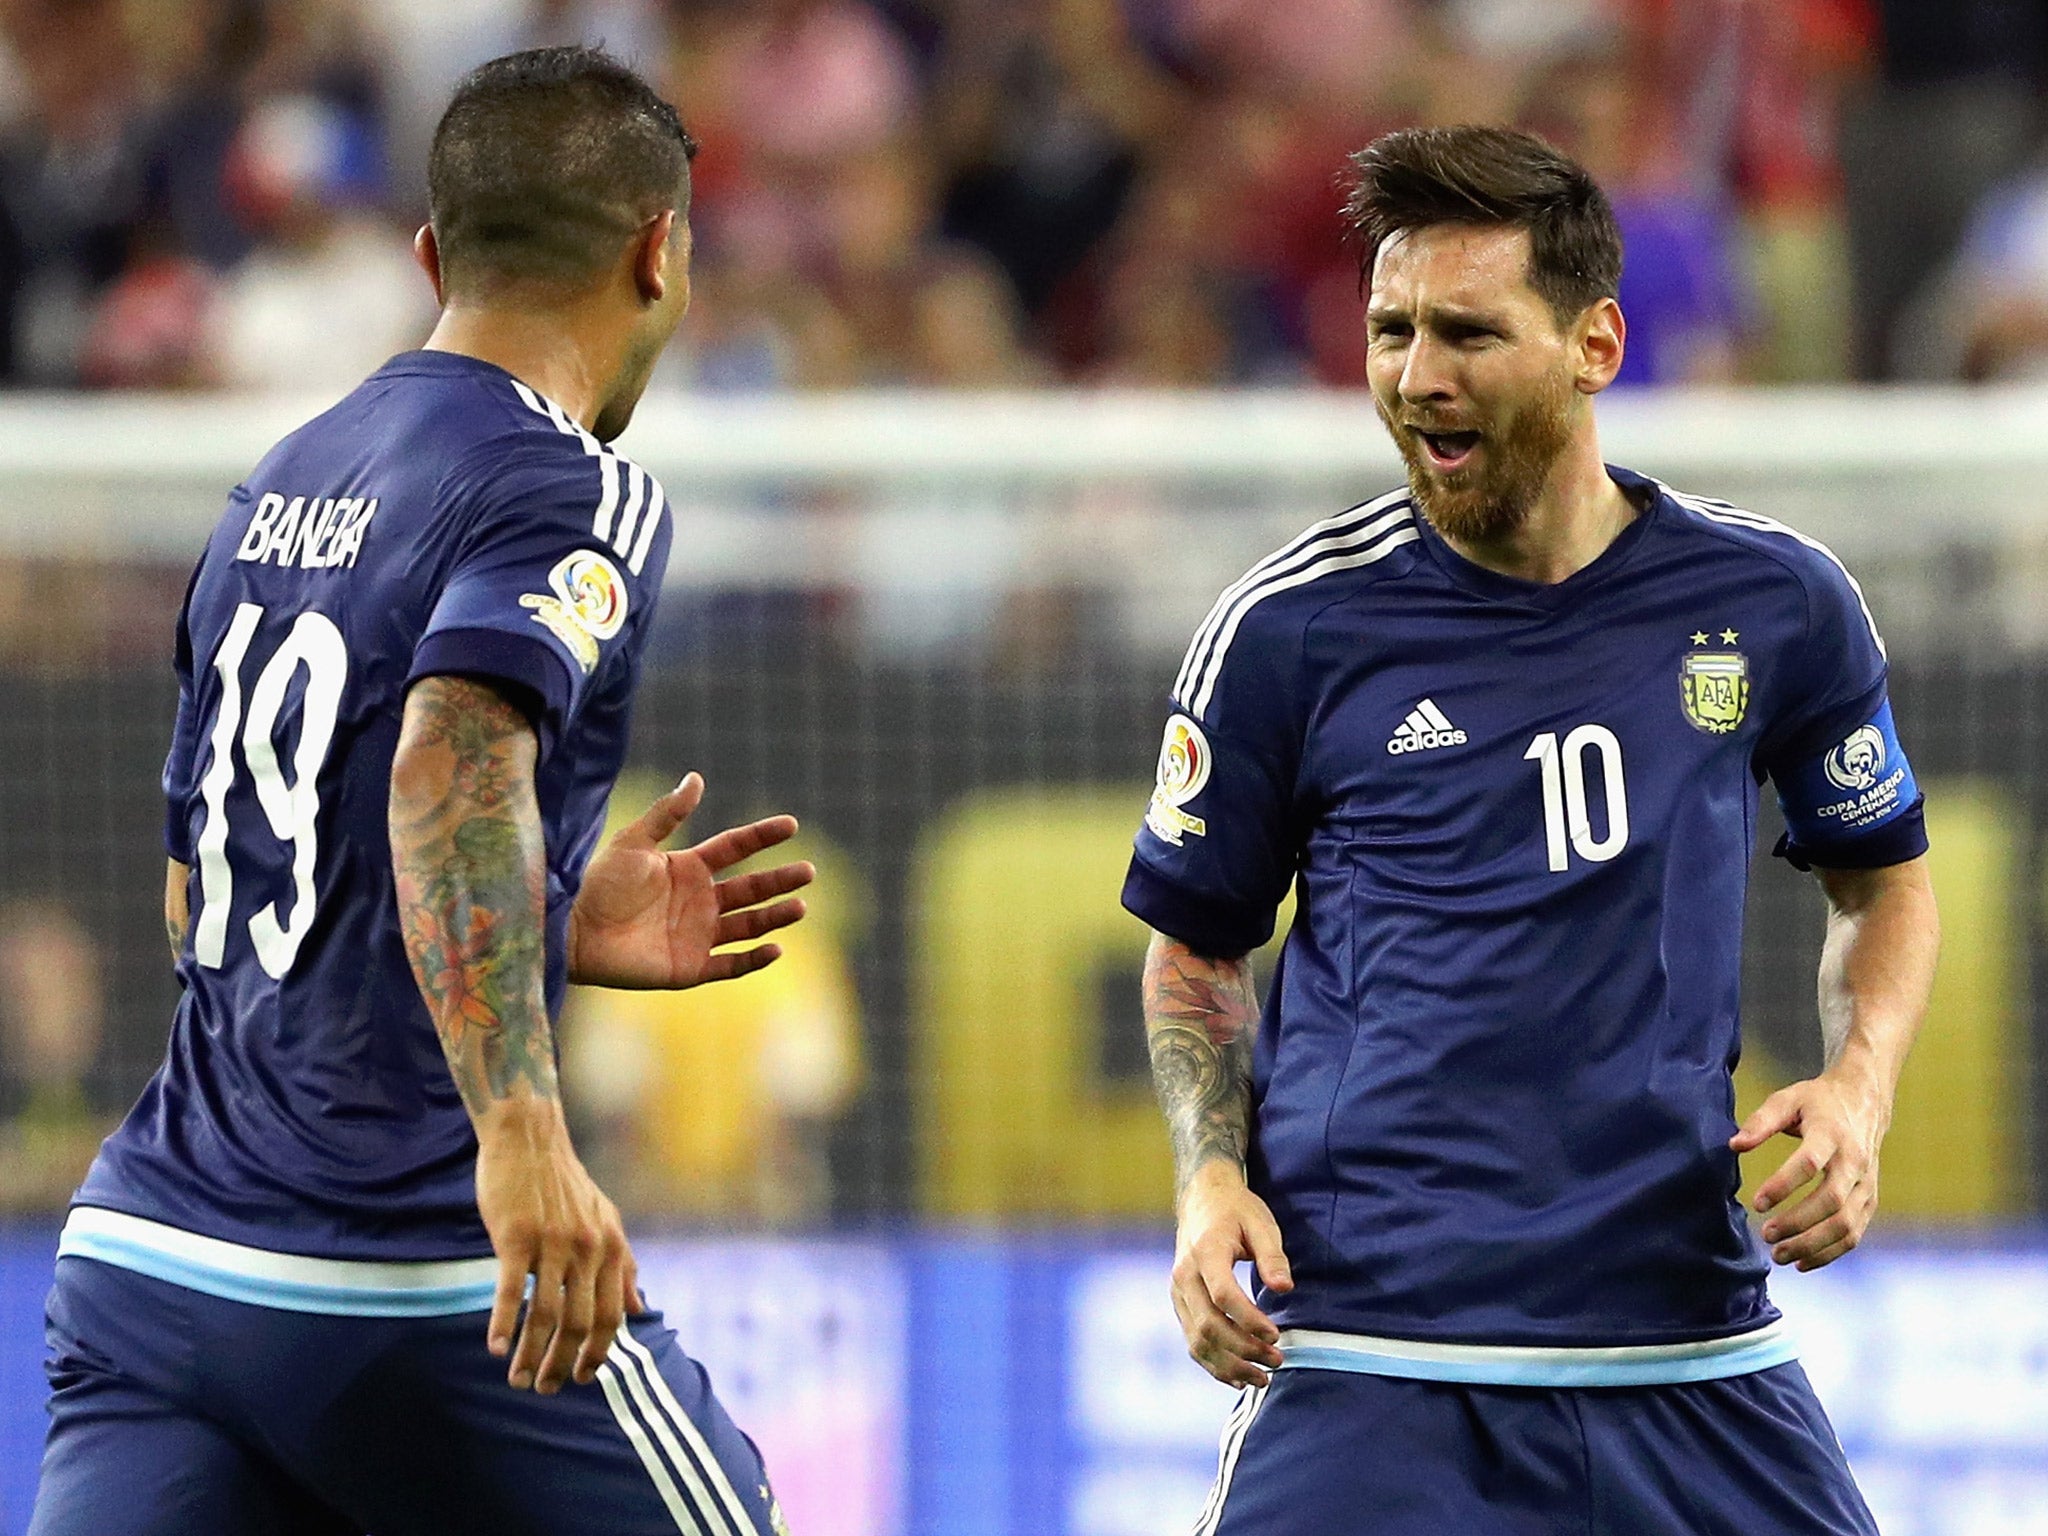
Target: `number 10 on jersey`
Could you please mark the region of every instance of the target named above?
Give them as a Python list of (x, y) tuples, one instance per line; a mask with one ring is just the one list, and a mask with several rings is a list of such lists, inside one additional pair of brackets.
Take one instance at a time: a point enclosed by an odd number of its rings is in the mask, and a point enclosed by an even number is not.
[[(1611, 861), (1627, 843), (1629, 827), (1621, 745), (1611, 730), (1599, 724), (1582, 724), (1560, 739), (1553, 731), (1536, 736), (1523, 756), (1540, 764), (1548, 867), (1554, 873), (1568, 870), (1571, 851), (1592, 863)], [(1588, 807), (1588, 753), (1598, 753), (1602, 773), (1607, 825), (1604, 837), (1594, 837)]]

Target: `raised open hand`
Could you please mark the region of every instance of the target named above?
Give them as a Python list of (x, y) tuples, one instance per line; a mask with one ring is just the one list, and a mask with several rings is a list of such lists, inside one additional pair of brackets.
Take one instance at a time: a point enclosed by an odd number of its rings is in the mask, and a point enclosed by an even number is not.
[(724, 953), (713, 953), (722, 946), (759, 939), (804, 917), (804, 902), (790, 895), (815, 879), (815, 868), (805, 861), (721, 878), (724, 871), (796, 834), (798, 823), (788, 815), (770, 817), (719, 833), (687, 849), (670, 851), (661, 847), (687, 820), (702, 799), (705, 781), (694, 772), (609, 841), (592, 859), (571, 913), (568, 942), (570, 979), (576, 983), (630, 989), (679, 989), (744, 975), (772, 963), (782, 952), (773, 942)]

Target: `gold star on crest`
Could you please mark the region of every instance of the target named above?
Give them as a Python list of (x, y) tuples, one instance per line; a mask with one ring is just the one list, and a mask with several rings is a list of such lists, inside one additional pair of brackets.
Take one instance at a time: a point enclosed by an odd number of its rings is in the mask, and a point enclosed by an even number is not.
[(1720, 637), (1722, 643), (1732, 645), (1739, 639), (1738, 632), (1731, 628), (1722, 630)]
[(1691, 644), (1697, 646), (1706, 644), (1708, 640), (1708, 635), (1704, 632), (1695, 631), (1690, 638)]

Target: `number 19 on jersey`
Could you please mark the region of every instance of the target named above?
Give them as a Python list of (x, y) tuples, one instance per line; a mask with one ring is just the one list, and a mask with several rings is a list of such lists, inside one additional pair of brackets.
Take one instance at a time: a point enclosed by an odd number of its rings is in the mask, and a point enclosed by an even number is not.
[[(211, 760), (200, 787), (206, 814), (197, 841), (202, 903), (192, 929), (197, 963), (216, 970), (223, 965), (233, 890), (233, 871), (227, 856), (229, 830), (226, 801), (236, 775), (235, 751), (238, 731), (242, 755), (272, 835), (291, 846), (294, 890), (288, 917), (274, 900), (254, 915), (247, 926), (259, 963), (272, 979), (286, 976), (313, 920), (318, 849), (318, 775), (331, 746), (348, 669), (347, 644), (335, 623), (320, 612), (303, 612), (257, 676), (243, 714), (242, 672), (251, 641), (265, 611), (260, 604), (242, 603), (212, 662), (221, 686), (219, 708), (210, 733)], [(290, 783), (285, 781), (274, 743), (274, 733), (295, 675), (303, 665), (308, 676), (299, 701), (299, 732)]]

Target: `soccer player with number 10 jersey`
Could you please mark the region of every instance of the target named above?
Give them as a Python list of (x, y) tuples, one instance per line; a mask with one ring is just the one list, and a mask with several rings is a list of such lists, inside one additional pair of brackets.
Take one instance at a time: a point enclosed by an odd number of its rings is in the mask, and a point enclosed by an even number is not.
[[(1622, 361), (1621, 245), (1606, 198), (1581, 168), (1533, 137), (1470, 127), (1395, 132), (1356, 155), (1348, 217), (1362, 252), (1368, 382), (1408, 469), (1408, 487), (1317, 524), (1223, 592), (1187, 650), (1123, 899), (1154, 931), (1144, 986), (1154, 1074), (1176, 1147), (1178, 1238), (1171, 1294), (1196, 1360), (1242, 1392), (1197, 1536), (1871, 1536), (1875, 1528), (1766, 1288), (1767, 1258), (1811, 1270), (1847, 1254), (1869, 1225), (1892, 1098), (1931, 986), (1937, 939), (1920, 795), (1887, 704), (1885, 649), (1858, 586), (1826, 548), (1768, 518), (1602, 463), (1592, 403)], [(1826, 1068), (1734, 1121), (1741, 926), (1761, 785), (1769, 780), (1785, 816), (1778, 854), (1817, 877), (1829, 904), (1819, 1000)], [(1738, 1155), (1783, 1132), (1800, 1144), (1757, 1190), (1758, 1233), (1738, 1202)], [(1262, 1010), (1245, 956), (1265, 942), (1291, 886), (1297, 910)]]

